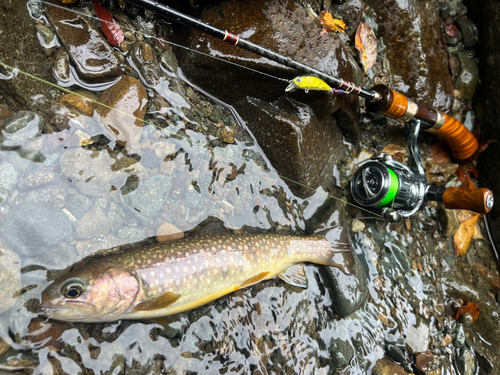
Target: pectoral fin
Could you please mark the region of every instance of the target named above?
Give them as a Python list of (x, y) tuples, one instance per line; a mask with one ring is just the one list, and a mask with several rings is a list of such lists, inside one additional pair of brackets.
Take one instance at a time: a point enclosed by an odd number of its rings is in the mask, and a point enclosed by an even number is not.
[(237, 289), (241, 289), (246, 287), (257, 283), (265, 279), (270, 273), (271, 272), (262, 272), (257, 275), (245, 281), (237, 287), (239, 288)]
[(156, 298), (149, 299), (145, 301), (140, 303), (134, 307), (134, 310), (139, 311), (143, 311), (156, 310), (165, 308), (169, 306), (178, 300), (182, 296), (172, 292), (168, 292)]
[(278, 273), (278, 277), (289, 284), (298, 287), (307, 288), (308, 284), (307, 276), (306, 275), (304, 266), (304, 263), (294, 264), (282, 272)]

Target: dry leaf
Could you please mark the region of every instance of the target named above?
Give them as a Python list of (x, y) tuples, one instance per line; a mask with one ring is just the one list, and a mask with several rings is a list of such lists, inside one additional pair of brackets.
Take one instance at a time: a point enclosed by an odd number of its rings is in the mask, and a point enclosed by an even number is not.
[(478, 306), (473, 303), (469, 302), (464, 306), (462, 306), (458, 308), (456, 316), (456, 320), (458, 320), (461, 314), (468, 313), (472, 315), (474, 324), (477, 320), (479, 315), (480, 310)]
[(451, 156), (449, 155), (447, 147), (445, 142), (444, 141), (440, 141), (429, 148), (429, 154), (433, 161), (437, 163), (441, 163), (450, 162), (451, 160)]
[(366, 74), (372, 67), (376, 61), (377, 53), (377, 40), (375, 35), (372, 29), (368, 24), (361, 22), (357, 30), (355, 40), (355, 47), (359, 52), (361, 61)]
[(401, 162), (403, 162), (407, 151), (406, 148), (394, 144), (390, 144), (386, 146), (385, 146), (383, 150), (381, 152), (387, 153), (392, 156), (394, 160)]
[(457, 209), (456, 212), (457, 219), (459, 223), (461, 223), (471, 218), (476, 214), (475, 212), (463, 209)]
[(475, 230), (475, 226), (477, 221), (481, 215), (479, 214), (474, 214), (472, 217), (462, 221), (456, 233), (454, 234), (453, 241), (455, 252), (458, 256), (462, 256), (466, 254), (474, 236)]
[(343, 33), (345, 32), (346, 28), (345, 22), (339, 19), (334, 19), (332, 15), (328, 12), (323, 10), (320, 14), (320, 18), (319, 18), (323, 28), (322, 32), (320, 33), (320, 37), (321, 37), (327, 34), (328, 32), (335, 31)]
[(484, 238), (481, 232), (481, 227), (480, 229), (479, 221), (477, 221), (475, 226), (474, 231), (473, 239), (480, 239), (484, 240)]

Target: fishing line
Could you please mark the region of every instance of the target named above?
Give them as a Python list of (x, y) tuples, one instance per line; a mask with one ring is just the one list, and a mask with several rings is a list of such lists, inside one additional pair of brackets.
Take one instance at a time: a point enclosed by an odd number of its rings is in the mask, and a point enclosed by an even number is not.
[[(65, 92), (73, 94), (106, 108), (154, 127), (158, 129), (169, 133), (173, 136), (176, 136), (184, 139), (188, 141), (227, 157), (241, 162), (247, 164), (247, 160), (235, 156), (190, 138), (186, 135), (176, 133), (166, 128), (163, 128), (149, 121), (137, 117), (123, 111), (107, 105), (96, 100), (90, 98), (54, 83), (48, 81), (17, 68), (12, 67), (0, 61), (0, 65), (7, 69), (16, 70), (21, 74), (51, 86)], [(318, 190), (269, 170), (267, 170), (253, 163), (253, 167), (257, 168), (265, 172), (276, 176), (283, 180), (285, 180), (312, 191), (316, 192)], [(325, 192), (324, 195), (335, 200), (367, 212), (378, 217), (382, 217), (382, 216), (365, 208), (341, 199)]]
[[(119, 25), (121, 29), (127, 30), (141, 35), (147, 38), (154, 39), (163, 42), (165, 41), (174, 46), (193, 52), (197, 53), (216, 60), (224, 62), (228, 64), (236, 66), (240, 68), (248, 70), (271, 78), (289, 83), (290, 80), (283, 78), (248, 67), (228, 60), (224, 59), (220, 57), (211, 55), (207, 53), (197, 50), (191, 48), (171, 41), (166, 39), (162, 39), (124, 26)], [(81, 12), (42, 0), (40, 0), (40, 4), (41, 3), (75, 13), (76, 14), (110, 24), (113, 24), (113, 22), (105, 20), (95, 16), (89, 15), (83, 12)]]

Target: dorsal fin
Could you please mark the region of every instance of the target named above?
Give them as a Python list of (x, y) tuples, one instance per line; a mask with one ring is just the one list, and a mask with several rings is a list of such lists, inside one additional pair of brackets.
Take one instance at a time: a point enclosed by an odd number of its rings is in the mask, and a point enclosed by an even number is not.
[(279, 273), (278, 272), (278, 277), (289, 284), (298, 287), (307, 288), (308, 284), (308, 280), (305, 271), (304, 264), (302, 263), (292, 265), (285, 270)]
[(134, 310), (139, 311), (144, 311), (161, 309), (165, 308), (169, 306), (178, 300), (182, 295), (171, 292), (168, 292), (156, 298), (149, 299), (145, 301), (140, 303), (134, 307)]
[(238, 286), (238, 289), (240, 289), (257, 283), (261, 281), (267, 277), (270, 273), (271, 272), (262, 272), (257, 275), (252, 277), (244, 282)]

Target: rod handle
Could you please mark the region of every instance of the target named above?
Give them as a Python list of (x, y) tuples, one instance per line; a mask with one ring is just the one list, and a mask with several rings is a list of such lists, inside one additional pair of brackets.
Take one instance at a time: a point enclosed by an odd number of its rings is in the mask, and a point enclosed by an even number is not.
[(444, 116), (444, 122), (442, 126), (436, 129), (436, 125), (430, 128), (425, 130), (442, 138), (447, 142), (454, 157), (456, 159), (462, 164), (466, 164), (471, 162), (476, 159), (479, 153), (478, 148), (478, 142), (474, 135), (460, 122), (454, 118), (450, 116), (440, 112), (441, 115)]
[(442, 197), (442, 201), (445, 208), (452, 209), (464, 209), (483, 214), (486, 214), (490, 212), (494, 203), (494, 199), (492, 191), (486, 188), (465, 189), (450, 187), (445, 190)]
[(424, 106), (417, 103), (401, 94), (394, 91), (383, 85), (377, 85), (371, 89), (379, 94), (377, 101), (367, 102), (366, 107), (369, 111), (381, 113), (389, 117), (404, 122), (408, 122), (411, 118), (416, 118), (426, 122), (428, 127), (422, 126), (422, 130), (430, 132), (444, 139), (448, 144), (455, 159), (461, 164), (466, 164), (476, 159), (478, 155), (478, 142), (472, 133), (459, 121), (433, 108)]

